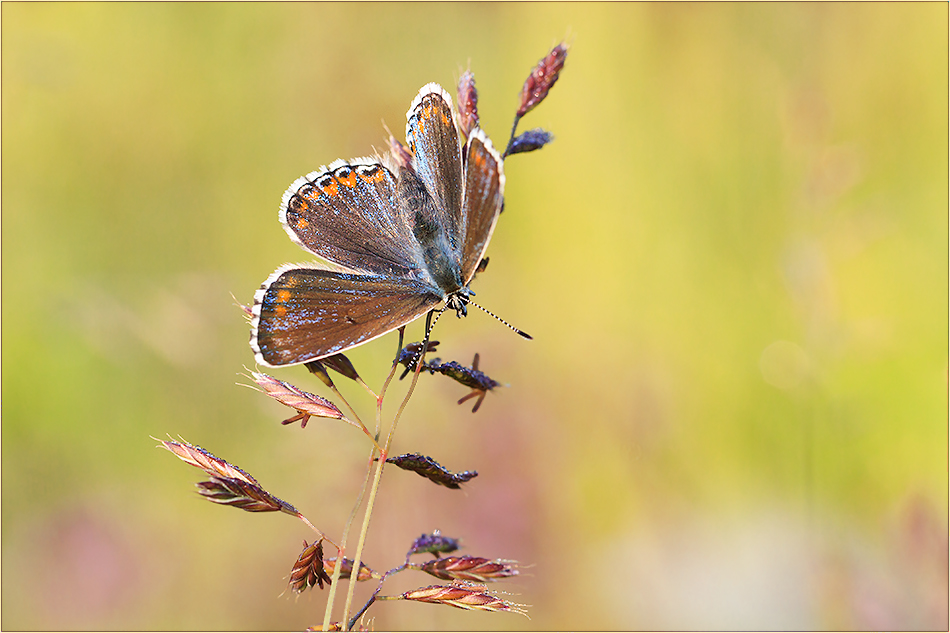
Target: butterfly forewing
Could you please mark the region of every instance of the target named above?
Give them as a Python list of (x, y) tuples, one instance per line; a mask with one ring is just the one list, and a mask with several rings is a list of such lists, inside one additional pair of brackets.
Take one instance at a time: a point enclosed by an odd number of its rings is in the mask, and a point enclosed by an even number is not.
[(463, 179), (462, 174), (461, 149), (453, 112), (451, 98), (438, 84), (430, 83), (422, 88), (407, 112), (406, 138), (413, 155), (413, 167), (435, 202), (436, 220), (444, 229), (453, 249), (459, 251), (461, 247), (461, 226)]
[(441, 301), (441, 295), (429, 286), (411, 279), (396, 279), (386, 276), (351, 274), (320, 269), (288, 266), (279, 269), (263, 284), (255, 299), (251, 344), (258, 362), (270, 366), (292, 365), (328, 356), (372, 340), (419, 317)]
[(466, 155), (465, 178), (465, 190), (463, 206), (463, 247), (461, 257), (462, 278), (466, 284), (471, 281), (477, 267), (487, 249), (494, 227), (501, 210), (503, 199), (504, 177), (502, 160), (483, 131), (477, 128), (469, 139)]
[(397, 200), (396, 177), (379, 162), (372, 159), (356, 159), (350, 162), (338, 161), (326, 168), (299, 179), (285, 192), (280, 213), (281, 222), (294, 241), (313, 254), (352, 270), (399, 276), (417, 276), (412, 271), (419, 269), (421, 255), (408, 223)]

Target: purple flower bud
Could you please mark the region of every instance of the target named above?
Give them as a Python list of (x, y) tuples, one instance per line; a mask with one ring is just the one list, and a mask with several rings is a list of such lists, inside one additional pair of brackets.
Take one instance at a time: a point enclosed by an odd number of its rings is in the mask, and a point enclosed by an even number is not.
[(539, 149), (552, 141), (554, 137), (551, 133), (540, 128), (536, 128), (518, 135), (512, 142), (508, 154), (514, 154), (532, 151)]

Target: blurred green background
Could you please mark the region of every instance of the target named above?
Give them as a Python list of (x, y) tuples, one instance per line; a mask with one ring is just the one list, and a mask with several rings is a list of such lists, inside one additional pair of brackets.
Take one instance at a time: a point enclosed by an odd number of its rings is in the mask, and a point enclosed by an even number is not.
[[(530, 618), (407, 603), (379, 603), (369, 611), (376, 629), (945, 629), (948, 625), (948, 9), (946, 4), (111, 4), (3, 3), (2, 8), (2, 629), (298, 629), (321, 623), (326, 590), (295, 597), (283, 591), (307, 528), (286, 515), (252, 515), (202, 502), (191, 485), (203, 475), (160, 449), (150, 437), (181, 436), (244, 468), (330, 534), (338, 537), (361, 484), (367, 449), (361, 433), (341, 423), (279, 426), (290, 411), (240, 384), (253, 361), (240, 309), (278, 264), (308, 260), (276, 222), (281, 193), (294, 179), (327, 163), (384, 148), (385, 124), (401, 139), (408, 105), (422, 84), (436, 80), (450, 90), (468, 65), (477, 75), (482, 126), (503, 147), (527, 72), (562, 37), (573, 44), (561, 81), (521, 126), (551, 129), (553, 145), (506, 161), (506, 207), (489, 250), (491, 265), (475, 284), (479, 302), (536, 337), (527, 343), (478, 311), (438, 323), (439, 357), (467, 362), (479, 351), (483, 371), (510, 386), (490, 394), (476, 415), (454, 403), (467, 389), (441, 377), (423, 376), (398, 432), (395, 450), (429, 454), (452, 470), (477, 469), (481, 476), (455, 492), (391, 468), (384, 477), (365, 560), (379, 570), (398, 565), (413, 538), (435, 528), (464, 540), (463, 553), (521, 560), (524, 575), (496, 587), (530, 608)], [(371, 385), (380, 386), (396, 343), (391, 335), (349, 355)], [(314, 392), (329, 395), (303, 368), (269, 372)], [(384, 594), (430, 584), (429, 576), (408, 573), (391, 580)], [(358, 386), (342, 387), (369, 420), (373, 404)], [(391, 415), (405, 380), (387, 402)]]

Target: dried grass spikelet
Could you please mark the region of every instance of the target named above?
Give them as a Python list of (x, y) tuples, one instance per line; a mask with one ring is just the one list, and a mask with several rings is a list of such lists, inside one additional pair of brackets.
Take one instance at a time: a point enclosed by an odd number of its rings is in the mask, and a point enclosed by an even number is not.
[(251, 484), (243, 480), (212, 476), (210, 481), (196, 483), (198, 492), (207, 499), (215, 503), (234, 507), (251, 512), (262, 512), (281, 511), (294, 516), (299, 516), (298, 511), (290, 504), (272, 495), (258, 485)]
[(520, 103), (517, 116), (522, 117), (542, 102), (558, 79), (560, 73), (563, 68), (567, 53), (567, 46), (562, 43), (552, 49), (534, 68), (524, 84), (520, 96)]
[[(373, 578), (381, 578), (382, 576), (361, 562), (360, 567), (360, 571), (357, 577), (357, 582), (369, 580)], [(352, 574), (353, 566), (353, 560), (349, 558), (344, 557), (340, 577), (342, 579), (350, 579)], [(337, 558), (328, 558), (324, 560), (324, 569), (327, 574), (332, 576), (335, 571)]]
[[(486, 393), (502, 385), (479, 370), (479, 354), (475, 353), (471, 368), (454, 361), (443, 363), (437, 358), (429, 362), (423, 362), (420, 370), (433, 374), (440, 373), (472, 389), (472, 392), (460, 399), (457, 404), (462, 404), (472, 398), (478, 398), (473, 408), (473, 413), (478, 410)], [(417, 342), (406, 345), (398, 354), (396, 362), (402, 364), (406, 367), (399, 379), (405, 378), (411, 371), (415, 371), (421, 357), (422, 344)], [(430, 341), (426, 349), (426, 353), (435, 351), (438, 341)], [(487, 266), (487, 258), (480, 263)]]
[(184, 441), (178, 442), (173, 440), (165, 441), (159, 440), (162, 446), (187, 463), (206, 471), (209, 475), (243, 480), (254, 485), (258, 485), (256, 480), (250, 475), (238, 467), (232, 465), (202, 448)]
[(390, 134), (388, 139), (389, 151), (389, 157), (395, 168), (409, 168), (412, 164), (413, 154), (397, 139)]
[(504, 600), (482, 588), (475, 586), (456, 585), (450, 586), (432, 585), (427, 587), (411, 590), (397, 596), (382, 599), (398, 599), (445, 605), (467, 610), (476, 610), (496, 612), (512, 612), (527, 616), (524, 606)]
[(440, 530), (436, 529), (430, 534), (422, 534), (419, 538), (415, 539), (406, 555), (407, 559), (415, 554), (424, 553), (432, 553), (436, 558), (440, 558), (440, 554), (450, 553), (459, 549), (460, 545), (459, 540), (454, 538), (442, 535)]
[(417, 453), (409, 453), (397, 456), (386, 459), (387, 463), (391, 463), (404, 470), (415, 472), (435, 483), (451, 489), (460, 489), (460, 484), (470, 480), (478, 475), (477, 471), (463, 471), (459, 473), (452, 473), (431, 458)]
[(555, 139), (551, 133), (541, 128), (535, 128), (522, 133), (514, 138), (508, 151), (509, 155), (528, 152), (537, 150), (552, 142)]
[(473, 73), (467, 69), (460, 78), (457, 92), (458, 120), (458, 127), (464, 139), (468, 139), (475, 127), (479, 126), (479, 118), (477, 110), (477, 104), (478, 96)]
[(297, 510), (290, 504), (270, 494), (250, 474), (201, 448), (188, 443), (170, 440), (160, 441), (161, 445), (187, 463), (202, 469), (211, 476), (210, 481), (198, 483), (199, 493), (212, 502), (235, 507), (252, 512), (281, 511), (294, 516), (300, 516)]
[[(417, 364), (422, 356), (423, 342), (414, 342), (408, 344), (398, 352), (396, 363), (403, 364), (406, 368), (400, 376), (400, 380), (404, 379), (411, 372), (415, 371)], [(440, 342), (436, 340), (429, 340), (425, 347), (426, 353), (435, 352)], [(423, 362), (421, 371), (428, 371), (428, 363)]]
[(311, 361), (304, 364), (308, 371), (322, 381), (329, 388), (334, 388), (334, 384), (325, 366), (319, 361)]
[(284, 425), (297, 421), (301, 421), (301, 428), (305, 427), (310, 417), (340, 419), (361, 429), (358, 424), (350, 420), (329, 400), (302, 390), (295, 386), (262, 373), (251, 371), (251, 377), (260, 386), (264, 393), (285, 405), (295, 409), (298, 413), (294, 416), (283, 421)]
[(471, 581), (483, 583), (494, 581), (518, 575), (519, 571), (514, 566), (515, 562), (500, 559), (492, 560), (480, 557), (468, 556), (451, 556), (431, 560), (413, 567), (443, 580), (452, 580)]
[(519, 106), (516, 112), (509, 140), (503, 155), (503, 159), (512, 154), (537, 150), (550, 142), (554, 138), (546, 130), (536, 129), (515, 137), (516, 131), (521, 118), (540, 104), (547, 96), (551, 89), (557, 81), (562, 70), (567, 56), (568, 47), (562, 43), (554, 47), (532, 70), (529, 76), (524, 83), (519, 98)]
[(351, 361), (343, 354), (336, 354), (322, 358), (318, 361), (310, 361), (313, 362), (318, 362), (322, 364), (326, 367), (332, 369), (347, 378), (354, 381), (362, 381)]
[(323, 557), (323, 539), (320, 539), (309, 545), (304, 540), (304, 548), (294, 565), (290, 577), (290, 585), (292, 590), (298, 594), (316, 585), (322, 590), (324, 583), (331, 585), (331, 579), (325, 568), (325, 563)]
[(335, 391), (342, 397), (336, 389), (328, 371), (331, 369), (345, 377), (359, 384), (369, 393), (376, 398), (379, 397), (359, 375), (353, 364), (344, 354), (339, 353), (326, 357), (305, 363), (305, 367), (314, 375), (320, 379), (325, 385)]
[(472, 367), (467, 367), (455, 361), (451, 361), (447, 363), (441, 363), (436, 359), (428, 364), (427, 369), (432, 373), (439, 373), (449, 377), (463, 385), (471, 388), (472, 392), (458, 400), (459, 406), (471, 398), (478, 398), (472, 410), (473, 413), (477, 412), (488, 391), (502, 385), (479, 370), (479, 354), (475, 353)]

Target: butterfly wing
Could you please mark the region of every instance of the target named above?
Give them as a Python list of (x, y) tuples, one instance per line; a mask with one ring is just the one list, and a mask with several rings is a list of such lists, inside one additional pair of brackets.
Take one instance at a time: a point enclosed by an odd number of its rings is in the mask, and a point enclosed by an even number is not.
[(443, 228), (453, 250), (458, 254), (461, 249), (462, 241), (461, 227), (462, 223), (463, 173), (459, 135), (455, 125), (451, 98), (438, 84), (430, 83), (423, 87), (413, 101), (407, 113), (406, 137), (409, 148), (413, 153), (412, 167), (435, 202), (432, 208), (435, 223)]
[(441, 294), (429, 285), (410, 278), (394, 278), (388, 276), (346, 273), (317, 268), (310, 268), (288, 265), (280, 268), (267, 279), (255, 295), (252, 320), (251, 345), (258, 363), (268, 366), (293, 365), (325, 357), (370, 341), (414, 320), (424, 314), (441, 301)]
[(375, 159), (363, 158), (350, 161), (337, 161), (294, 182), (284, 194), (280, 211), (280, 221), (293, 241), (315, 255), (353, 271), (401, 277), (418, 277), (422, 257), (419, 245), (397, 199), (397, 180), (390, 170)]
[(462, 278), (466, 285), (470, 282), (487, 249), (489, 242), (502, 207), (505, 180), (502, 160), (485, 133), (480, 129), (476, 128), (469, 138), (466, 150), (465, 173), (465, 186), (462, 216), (462, 226), (463, 244), (461, 256), (461, 266)]

